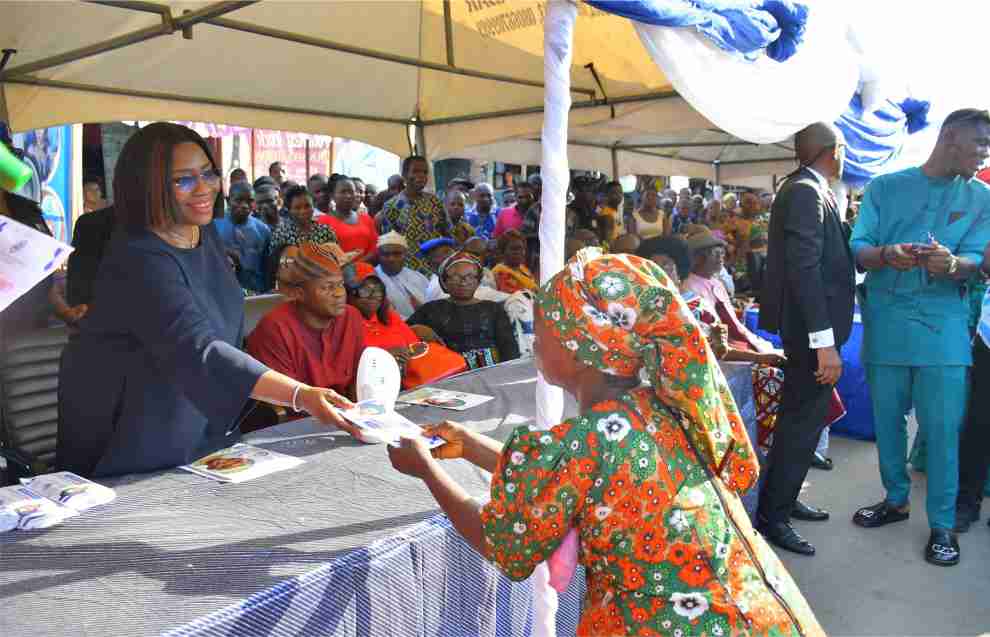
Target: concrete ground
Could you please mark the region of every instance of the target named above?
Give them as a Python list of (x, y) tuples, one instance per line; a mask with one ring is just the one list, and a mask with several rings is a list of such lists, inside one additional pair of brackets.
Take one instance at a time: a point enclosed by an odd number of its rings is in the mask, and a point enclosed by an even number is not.
[(986, 522), (990, 501), (984, 502), (984, 518), (967, 533), (960, 535), (961, 564), (950, 568), (939, 568), (924, 561), (923, 551), (929, 532), (924, 508), (926, 483), (924, 474), (913, 473), (912, 512), (910, 520), (877, 529), (862, 529), (850, 521), (857, 508), (879, 502), (884, 494), (879, 477), (874, 443), (832, 437), (830, 453), (836, 468), (830, 472), (811, 469), (802, 498), (805, 502), (829, 510), (832, 517), (825, 523), (793, 522), (798, 531), (816, 546), (817, 555), (808, 558), (777, 549), (779, 554), (804, 593), (827, 633), (832, 637), (857, 635), (924, 636), (934, 635), (971, 636), (990, 632), (990, 530)]

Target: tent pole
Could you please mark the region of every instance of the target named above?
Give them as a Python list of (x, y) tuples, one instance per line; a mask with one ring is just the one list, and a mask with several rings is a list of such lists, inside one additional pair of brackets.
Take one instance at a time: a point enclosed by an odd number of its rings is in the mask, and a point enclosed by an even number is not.
[(447, 65), (452, 68), (455, 67), (454, 54), (453, 30), (450, 0), (443, 0), (443, 8), (445, 32), (446, 55)]
[[(577, 14), (577, 5), (566, 0), (551, 0), (547, 5), (544, 27), (544, 111), (541, 141), (541, 174), (543, 185), (541, 200), (541, 216), (538, 231), (540, 247), (540, 282), (545, 283), (564, 267), (565, 219), (566, 194), (569, 183), (569, 170), (567, 148), (569, 110), (571, 106), (570, 73), (573, 60), (573, 35)], [(533, 621), (532, 634), (536, 637), (554, 637), (556, 633), (556, 617), (559, 601), (556, 588), (551, 585), (551, 576), (567, 577), (567, 566), (571, 559), (576, 562), (576, 545), (566, 540), (561, 549), (534, 570), (532, 577), (533, 597)], [(563, 416), (563, 393), (561, 388), (551, 385), (538, 373), (535, 397), (537, 406), (536, 427), (548, 429), (561, 421)]]
[(618, 149), (613, 145), (610, 151), (611, 155), (612, 175), (612, 180), (618, 180), (619, 175), (618, 174), (619, 170), (618, 159)]
[(162, 13), (162, 20), (161, 24), (131, 32), (105, 41), (15, 67), (0, 73), (0, 81), (91, 57), (179, 31), (256, 3), (259, 0), (243, 0), (234, 2), (219, 2), (188, 13), (178, 17), (172, 17), (170, 13)]

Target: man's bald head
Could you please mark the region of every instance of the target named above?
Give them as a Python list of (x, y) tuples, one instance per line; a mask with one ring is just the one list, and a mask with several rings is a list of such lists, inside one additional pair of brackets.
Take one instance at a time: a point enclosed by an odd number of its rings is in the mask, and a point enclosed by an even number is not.
[(804, 165), (809, 166), (815, 163), (824, 149), (844, 144), (844, 137), (837, 127), (831, 124), (821, 122), (810, 125), (795, 134), (795, 147), (798, 160)]
[(798, 132), (795, 136), (795, 148), (798, 159), (802, 166), (813, 168), (827, 179), (840, 179), (843, 169), (845, 141), (842, 132), (835, 126), (828, 123), (820, 122), (812, 124)]

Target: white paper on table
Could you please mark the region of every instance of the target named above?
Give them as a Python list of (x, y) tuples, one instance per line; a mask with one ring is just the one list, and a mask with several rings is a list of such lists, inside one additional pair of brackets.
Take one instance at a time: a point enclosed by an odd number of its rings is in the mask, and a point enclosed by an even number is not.
[(0, 311), (4, 310), (16, 300), (61, 266), (73, 250), (72, 247), (28, 226), (6, 217), (0, 217)]
[(399, 402), (430, 407), (436, 407), (458, 411), (463, 411), (492, 400), (494, 396), (482, 395), (429, 387), (422, 387), (403, 394), (398, 397)]

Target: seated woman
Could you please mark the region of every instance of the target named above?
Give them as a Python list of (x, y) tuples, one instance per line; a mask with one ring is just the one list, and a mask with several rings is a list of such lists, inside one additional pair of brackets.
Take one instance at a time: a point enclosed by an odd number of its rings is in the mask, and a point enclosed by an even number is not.
[(497, 242), (498, 251), (501, 257), (501, 262), (492, 269), (496, 281), (497, 289), (502, 292), (509, 294), (522, 290), (535, 291), (538, 286), (533, 274), (526, 265), (527, 243), (525, 237), (517, 230), (509, 230), (502, 234)]
[[(742, 325), (728, 324), (724, 316), (730, 320), (737, 315), (727, 309), (721, 312), (706, 299), (687, 286), (687, 280), (691, 274), (691, 252), (686, 242), (675, 236), (644, 241), (637, 254), (659, 264), (678, 288), (684, 300), (705, 333), (716, 356), (723, 360), (753, 363), (753, 388), (757, 414), (757, 443), (763, 453), (769, 453), (781, 395), (784, 373), (781, 368), (786, 362), (784, 356), (769, 343), (755, 335)], [(833, 397), (830, 423), (844, 412), (837, 392)], [(711, 271), (717, 264), (713, 262), (707, 270), (702, 267), (701, 272)], [(716, 253), (712, 251), (705, 259)]]
[[(470, 545), (513, 580), (522, 580), (559, 548), (573, 528), (579, 545), (578, 558), (585, 568), (587, 587), (577, 634), (601, 637), (636, 635), (825, 635), (804, 598), (774, 552), (755, 532), (737, 496), (757, 484), (759, 465), (725, 380), (679, 296), (656, 264), (632, 255), (600, 255), (597, 250), (583, 250), (537, 294), (536, 361), (545, 378), (577, 398), (581, 414), (547, 431), (519, 427), (504, 445), (451, 422), (427, 428), (424, 434), (439, 435), (449, 442), (430, 453), (423, 439), (404, 439), (402, 447), (388, 449), (394, 468), (425, 481), (452, 523)], [(480, 506), (454, 481), (434, 458), (462, 457), (492, 474), (491, 501)], [(650, 385), (639, 385), (643, 370)]]
[(342, 267), (345, 257), (337, 243), (321, 244), (303, 243), (295, 255), (280, 267), (279, 291), (289, 299), (267, 314), (247, 338), (245, 347), (249, 353), (273, 369), (301, 382), (332, 388), (342, 394), (353, 397), (358, 363), (365, 346), (365, 333), (362, 316), (357, 309), (348, 305)]
[(471, 255), (465, 252), (458, 252), (448, 257), (438, 269), (439, 282), (443, 290), (450, 297), (429, 302), (419, 307), (407, 321), (410, 326), (422, 325), (429, 328), (450, 348), (462, 354), (471, 369), (479, 368), (520, 357), (519, 348), (509, 318), (501, 304), (492, 301), (476, 299), (475, 293), (479, 286), (482, 272), (481, 264)]
[(96, 303), (79, 324), (79, 333), (64, 349), (60, 367), (57, 463), (60, 468), (95, 477), (159, 470), (184, 464), (238, 441), (240, 423), (252, 399), (298, 408), (350, 432), (355, 430), (338, 416), (331, 405), (348, 407), (351, 403), (333, 391), (306, 384), (275, 371), (239, 349), (243, 338), (244, 299), (212, 220), (223, 211), (219, 169), (205, 141), (193, 130), (174, 124), (156, 122), (135, 133), (122, 148), (114, 182), (116, 230), (95, 282)]
[(386, 296), (385, 286), (373, 267), (363, 262), (358, 262), (345, 268), (345, 279), (348, 291), (348, 303), (357, 309), (364, 320), (365, 334), (365, 346), (373, 346), (390, 351), (402, 368), (408, 360), (411, 346), (421, 340), (391, 306)]

